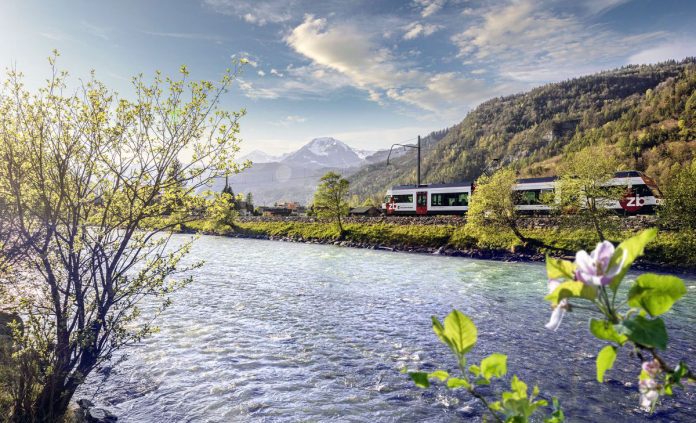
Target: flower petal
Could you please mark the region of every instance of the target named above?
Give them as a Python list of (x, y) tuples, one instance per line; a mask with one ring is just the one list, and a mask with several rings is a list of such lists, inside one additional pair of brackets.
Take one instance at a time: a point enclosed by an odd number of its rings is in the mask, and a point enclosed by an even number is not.
[(615, 249), (614, 245), (608, 241), (604, 241), (597, 244), (597, 246), (590, 256), (599, 264), (602, 270), (603, 268), (605, 271), (614, 253)]
[(556, 306), (551, 315), (549, 322), (544, 326), (548, 329), (555, 331), (558, 329), (561, 323), (566, 312), (567, 302), (563, 303), (564, 300)]
[(596, 274), (596, 267), (595, 262), (589, 254), (585, 250), (581, 250), (576, 253), (575, 265), (576, 263), (579, 273), (583, 273), (587, 275)]

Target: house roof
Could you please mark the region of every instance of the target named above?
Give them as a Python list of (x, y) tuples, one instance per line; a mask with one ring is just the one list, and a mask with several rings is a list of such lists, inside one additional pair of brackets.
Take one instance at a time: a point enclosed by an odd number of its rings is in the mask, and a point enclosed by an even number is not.
[(350, 209), (350, 213), (354, 213), (359, 214), (366, 213), (373, 209), (379, 211), (379, 210), (372, 206), (360, 206), (362, 207), (357, 207)]

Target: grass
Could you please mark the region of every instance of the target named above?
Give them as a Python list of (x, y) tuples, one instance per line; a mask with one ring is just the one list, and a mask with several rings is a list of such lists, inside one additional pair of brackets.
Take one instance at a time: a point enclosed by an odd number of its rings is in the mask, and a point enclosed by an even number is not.
[[(425, 225), (413, 224), (409, 225), (386, 223), (346, 223), (343, 240), (357, 243), (378, 244), (390, 247), (426, 247), (437, 248), (443, 246), (464, 250), (476, 249), (481, 250), (510, 251), (518, 250), (522, 246), (521, 242), (510, 233), (503, 231), (483, 231), (469, 232), (464, 226), (446, 225)], [(185, 229), (211, 234), (224, 235), (267, 236), (327, 242), (339, 240), (339, 232), (335, 224), (324, 222), (271, 221), (263, 222), (238, 222), (235, 226), (214, 224), (209, 221), (198, 221), (187, 225)], [(696, 270), (696, 232), (686, 231), (680, 232), (660, 231), (656, 240), (646, 248), (645, 261), (685, 270)], [(597, 242), (596, 235), (591, 231), (580, 229), (524, 229), (524, 236), (538, 240), (547, 245), (553, 246), (555, 250), (540, 249), (536, 252), (556, 254), (560, 252), (571, 254), (581, 249), (592, 250)], [(608, 238), (616, 244), (636, 233), (618, 230), (607, 233)]]

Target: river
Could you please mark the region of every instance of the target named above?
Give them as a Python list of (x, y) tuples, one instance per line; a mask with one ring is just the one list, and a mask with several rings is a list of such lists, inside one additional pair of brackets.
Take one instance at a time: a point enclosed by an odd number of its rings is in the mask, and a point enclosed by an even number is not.
[[(595, 382), (595, 355), (603, 345), (588, 334), (588, 312), (576, 311), (567, 315), (558, 333), (544, 329), (551, 310), (543, 298), (546, 292), (545, 270), (542, 264), (508, 263), (261, 240), (203, 237), (196, 241), (188, 260), (205, 259), (207, 264), (195, 271), (195, 282), (172, 296), (174, 304), (157, 320), (162, 331), (123, 351), (128, 360), (93, 375), (75, 398), (94, 396), (95, 402), (113, 411), (123, 422), (210, 421), (480, 421), (484, 409), (467, 395), (436, 387), (417, 389), (399, 369), (433, 370), (438, 367), (453, 370), (456, 363), (431, 330), (430, 315), (443, 317), (455, 307), (472, 317), (479, 330), (479, 340), (471, 355), (476, 361), (493, 352), (507, 353), (509, 374), (516, 373), (531, 386), (538, 383), (543, 394), (558, 396), (570, 421), (596, 422), (686, 421), (695, 416), (696, 390), (678, 391), (674, 398), (668, 398), (652, 419), (638, 409), (637, 377), (640, 363), (622, 352), (603, 385)], [(696, 357), (696, 341), (693, 330), (696, 319), (696, 280), (687, 280), (688, 296), (665, 316), (672, 341), (666, 356), (672, 359)]]

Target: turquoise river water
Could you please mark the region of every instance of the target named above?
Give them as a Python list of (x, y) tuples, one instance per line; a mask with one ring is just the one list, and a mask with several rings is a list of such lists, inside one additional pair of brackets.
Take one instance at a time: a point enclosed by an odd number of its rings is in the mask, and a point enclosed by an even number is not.
[[(469, 396), (439, 387), (418, 390), (399, 369), (454, 369), (455, 362), (431, 330), (430, 315), (443, 317), (455, 307), (472, 317), (479, 330), (479, 340), (471, 355), (475, 361), (495, 351), (509, 354), (508, 369), (531, 385), (538, 384), (545, 395), (559, 397), (570, 422), (694, 421), (696, 390), (679, 391), (651, 417), (638, 409), (637, 377), (640, 363), (623, 352), (603, 385), (595, 382), (595, 357), (602, 344), (588, 335), (588, 312), (576, 311), (566, 316), (558, 333), (543, 328), (551, 312), (543, 297), (546, 292), (545, 270), (542, 264), (508, 263), (272, 241), (203, 237), (196, 241), (188, 260), (206, 259), (206, 264), (195, 272), (195, 282), (172, 296), (174, 303), (159, 319), (160, 332), (123, 351), (128, 358), (117, 366), (94, 373), (76, 398), (93, 397), (96, 403), (113, 411), (123, 422), (334, 421), (370, 422), (375, 421), (482, 421), (483, 408)], [(671, 361), (696, 357), (696, 280), (687, 280), (688, 296), (666, 315), (671, 343), (666, 355)]]

